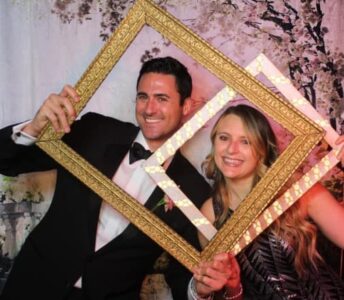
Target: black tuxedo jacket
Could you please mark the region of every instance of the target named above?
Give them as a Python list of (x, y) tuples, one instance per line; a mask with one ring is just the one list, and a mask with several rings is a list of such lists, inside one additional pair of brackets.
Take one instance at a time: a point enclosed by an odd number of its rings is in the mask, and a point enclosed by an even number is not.
[[(144, 276), (152, 271), (153, 264), (162, 251), (160, 247), (131, 224), (116, 238), (96, 252), (94, 250), (97, 224), (101, 201), (99, 197), (70, 173), (64, 169), (37, 147), (16, 145), (11, 138), (12, 126), (0, 130), (0, 173), (9, 176), (15, 176), (21, 173), (46, 170), (56, 168), (58, 172), (55, 193), (50, 207), (44, 217), (31, 233), (24, 244), (16, 259), (0, 299), (63, 299), (79, 277), (82, 276), (83, 291), (86, 299), (138, 299), (141, 286)], [(83, 157), (109, 178), (113, 176), (139, 130), (136, 126), (93, 113), (88, 113), (81, 120), (74, 123), (70, 134), (64, 136), (64, 140)], [(181, 154), (177, 151), (168, 169), (167, 173), (193, 202), (199, 207), (209, 197), (210, 189), (205, 180)], [(153, 211), (173, 229), (190, 243), (199, 249), (195, 228), (177, 208), (165, 213), (163, 206)], [(165, 275), (176, 300), (186, 298), (187, 283), (192, 274), (173, 259)], [(151, 210), (163, 196), (163, 192), (157, 187), (144, 205)]]

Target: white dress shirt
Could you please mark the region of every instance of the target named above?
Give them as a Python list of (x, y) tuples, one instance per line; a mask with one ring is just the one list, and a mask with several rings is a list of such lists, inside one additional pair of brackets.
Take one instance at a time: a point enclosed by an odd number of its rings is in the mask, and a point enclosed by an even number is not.
[[(134, 198), (144, 205), (148, 198), (152, 193), (156, 185), (152, 178), (146, 173), (142, 167), (144, 160), (139, 160), (129, 165), (129, 152), (128, 152), (121, 163), (112, 180), (119, 186)], [(129, 223), (128, 220), (103, 200), (98, 223), (96, 242), (96, 251), (98, 250), (115, 237), (122, 233)], [(145, 149), (149, 149), (141, 130), (135, 140), (135, 141), (141, 144)]]

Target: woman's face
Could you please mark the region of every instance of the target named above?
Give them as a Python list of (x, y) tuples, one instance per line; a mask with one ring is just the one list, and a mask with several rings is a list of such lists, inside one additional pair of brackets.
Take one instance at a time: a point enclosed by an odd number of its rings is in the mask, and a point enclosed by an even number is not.
[(252, 147), (245, 130), (243, 123), (239, 117), (233, 114), (229, 114), (219, 122), (214, 142), (214, 158), (217, 166), (227, 180), (233, 181), (246, 181), (250, 184), (252, 183), (258, 163), (258, 158), (256, 152), (253, 147)]

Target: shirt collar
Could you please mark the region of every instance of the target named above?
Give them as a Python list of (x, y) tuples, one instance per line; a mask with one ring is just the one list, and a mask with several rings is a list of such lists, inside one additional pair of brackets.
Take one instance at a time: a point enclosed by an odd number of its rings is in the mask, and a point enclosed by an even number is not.
[(138, 133), (138, 134), (133, 142), (133, 143), (136, 142), (141, 144), (146, 150), (150, 150), (150, 149), (146, 140), (143, 135), (142, 131), (140, 130)]

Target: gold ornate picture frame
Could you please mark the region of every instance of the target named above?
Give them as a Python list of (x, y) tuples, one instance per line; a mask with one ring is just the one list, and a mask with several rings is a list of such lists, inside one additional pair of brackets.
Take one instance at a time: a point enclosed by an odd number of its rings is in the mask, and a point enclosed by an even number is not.
[[(75, 106), (78, 115), (106, 77), (113, 68), (144, 25), (150, 26), (177, 46), (196, 61), (213, 73), (227, 85), (227, 96), (233, 95), (235, 91), (242, 95), (292, 133), (294, 138), (288, 147), (255, 188), (239, 207), (232, 217), (214, 237), (202, 252), (197, 251), (181, 237), (137, 201), (122, 190), (103, 174), (65, 144), (61, 140), (62, 135), (54, 132), (53, 127), (48, 125), (38, 140), (37, 145), (123, 215), (142, 231), (182, 263), (190, 269), (202, 259), (205, 259), (224, 248), (231, 249), (279, 190), (312, 149), (324, 135), (321, 128), (284, 100), (272, 92), (247, 72), (195, 34), (170, 14), (148, 0), (137, 0), (117, 29), (103, 47), (77, 83), (75, 87), (81, 99)], [(207, 115), (199, 112), (183, 126), (187, 133), (173, 136), (171, 141), (175, 141), (177, 146), (170, 147), (166, 146), (168, 152), (158, 151), (154, 156), (155, 162), (148, 167), (154, 169), (159, 169), (159, 164), (169, 157), (188, 139), (192, 137), (193, 133), (226, 104), (230, 97), (226, 99), (222, 94), (206, 104)], [(158, 184), (167, 194), (170, 185)], [(192, 119), (197, 126), (190, 126)], [(158, 153), (163, 154), (158, 158)]]

